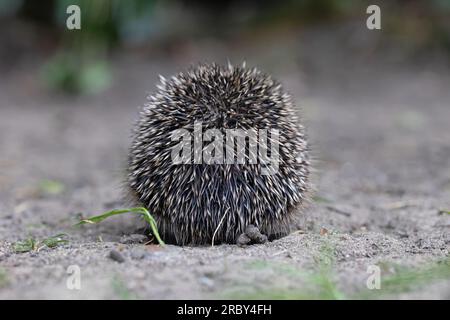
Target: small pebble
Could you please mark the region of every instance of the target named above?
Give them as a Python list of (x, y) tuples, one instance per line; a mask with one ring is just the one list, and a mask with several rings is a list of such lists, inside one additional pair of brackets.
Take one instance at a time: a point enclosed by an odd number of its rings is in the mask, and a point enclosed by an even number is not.
[(142, 249), (134, 249), (136, 250), (132, 250), (130, 255), (132, 259), (137, 260), (141, 260), (147, 257), (149, 254), (146, 250)]
[(119, 242), (123, 244), (127, 244), (144, 243), (148, 241), (148, 237), (142, 234), (131, 234), (129, 235), (125, 235), (121, 237)]
[(200, 284), (209, 289), (212, 289), (214, 286), (214, 281), (208, 277), (200, 277), (199, 280)]
[(123, 263), (125, 260), (124, 256), (118, 251), (113, 249), (114, 250), (111, 250), (109, 254), (109, 258), (110, 258), (115, 261), (121, 263)]

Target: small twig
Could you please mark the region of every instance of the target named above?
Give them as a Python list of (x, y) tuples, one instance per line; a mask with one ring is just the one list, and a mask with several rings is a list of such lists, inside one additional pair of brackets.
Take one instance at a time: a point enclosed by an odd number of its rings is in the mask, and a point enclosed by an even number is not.
[(350, 217), (352, 214), (350, 212), (344, 211), (335, 207), (331, 206), (326, 206), (327, 209), (333, 212), (343, 215), (347, 217)]
[(417, 207), (418, 205), (418, 203), (414, 203), (413, 201), (395, 201), (397, 202), (388, 203), (383, 206), (382, 205), (383, 209), (391, 210), (395, 210), (402, 209), (410, 207)]

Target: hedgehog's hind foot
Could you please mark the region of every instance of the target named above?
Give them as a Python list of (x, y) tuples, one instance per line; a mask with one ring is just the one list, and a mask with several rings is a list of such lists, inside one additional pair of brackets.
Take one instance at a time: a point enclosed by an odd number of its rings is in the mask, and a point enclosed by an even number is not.
[(244, 246), (254, 244), (263, 244), (267, 242), (268, 241), (268, 237), (260, 232), (260, 231), (257, 227), (253, 225), (248, 225), (245, 231), (245, 232), (240, 235), (237, 239), (236, 244), (240, 246)]

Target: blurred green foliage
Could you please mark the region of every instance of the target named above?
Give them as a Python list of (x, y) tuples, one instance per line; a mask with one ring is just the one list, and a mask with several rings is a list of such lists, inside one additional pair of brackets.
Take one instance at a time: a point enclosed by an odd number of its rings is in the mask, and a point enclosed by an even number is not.
[(87, 94), (99, 92), (109, 87), (111, 83), (111, 71), (108, 63), (104, 60), (94, 57), (88, 61), (85, 61), (75, 54), (70, 52), (61, 52), (51, 58), (43, 68), (42, 73), (43, 78), (50, 88), (62, 90), (67, 93), (78, 94), (80, 93)]
[(13, 14), (17, 12), (22, 5), (22, 1), (18, 0), (4, 0), (0, 1), (0, 17), (3, 16), (8, 16)]
[[(82, 32), (74, 33), (66, 30), (67, 35), (76, 39), (78, 45), (96, 45), (100, 42), (109, 49), (123, 41), (125, 36), (129, 36), (130, 30), (135, 29), (135, 25), (140, 21), (150, 18), (153, 14), (153, 10), (156, 0), (136, 0), (132, 1), (114, 0), (97, 0), (93, 1), (85, 0), (57, 0), (55, 7), (55, 18), (58, 24), (65, 26), (67, 17), (66, 8), (70, 5), (77, 5), (81, 8), (82, 16)], [(149, 28), (150, 24), (141, 23), (139, 32), (146, 33), (150, 32)]]
[[(193, 37), (204, 36), (216, 38), (261, 29), (265, 30), (287, 25), (292, 26), (355, 18), (359, 19), (371, 1), (337, 0), (288, 0), (284, 1), (234, 0), (130, 0), (47, 0), (43, 1), (27, 0), (0, 0), (0, 18), (13, 17), (51, 27), (57, 34), (57, 51), (43, 68), (42, 74), (46, 83), (52, 88), (72, 93), (95, 93), (108, 87), (111, 81), (111, 73), (108, 63), (108, 56), (112, 50), (131, 44), (148, 44), (156, 46), (172, 41)], [(422, 46), (425, 51), (431, 46), (447, 48), (450, 53), (450, 0), (393, 0), (380, 2), (384, 34), (407, 40), (415, 46)], [(66, 8), (74, 4), (81, 8), (81, 30), (68, 30), (65, 26), (67, 17)]]
[[(60, 25), (64, 31), (61, 49), (46, 65), (43, 70), (44, 78), (51, 88), (59, 89), (69, 93), (79, 93), (86, 94), (99, 92), (109, 87), (112, 77), (107, 57), (111, 50), (121, 43), (122, 37), (127, 31), (133, 22), (152, 12), (154, 1), (138, 0), (134, 1), (102, 0), (91, 1), (87, 0), (57, 0), (54, 8), (56, 23)], [(81, 8), (81, 30), (69, 30), (65, 28), (67, 16), (66, 7), (75, 4)]]

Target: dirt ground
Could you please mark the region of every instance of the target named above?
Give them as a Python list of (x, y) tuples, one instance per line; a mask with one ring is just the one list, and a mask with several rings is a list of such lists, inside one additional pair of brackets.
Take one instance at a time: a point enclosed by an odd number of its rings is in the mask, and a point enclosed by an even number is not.
[[(450, 79), (448, 57), (433, 54), (405, 59), (403, 50), (389, 45), (373, 48), (371, 44), (355, 40), (369, 35), (350, 32), (344, 29), (332, 35), (318, 30), (273, 37), (260, 42), (223, 44), (205, 41), (176, 48), (179, 53), (166, 56), (139, 52), (112, 57), (114, 77), (113, 87), (106, 92), (92, 96), (74, 97), (55, 95), (44, 90), (38, 78), (40, 63), (34, 60), (10, 70), (0, 78), (0, 299), (129, 298), (147, 299), (274, 298), (358, 298), (369, 297), (450, 299), (450, 268), (448, 262), (450, 238), (450, 215), (439, 210), (450, 209)], [(168, 75), (193, 62), (206, 60), (225, 63), (228, 57), (233, 63), (242, 61), (270, 72), (289, 89), (304, 112), (316, 159), (314, 181), (317, 192), (310, 207), (304, 212), (302, 229), (288, 236), (266, 244), (243, 248), (232, 245), (201, 247), (156, 246), (139, 243), (139, 222), (131, 216), (115, 217), (100, 224), (78, 228), (71, 227), (79, 218), (126, 206), (122, 199), (122, 186), (131, 126), (145, 95), (154, 89), (158, 74)], [(14, 253), (13, 243), (31, 237), (42, 239), (62, 232), (68, 234), (69, 243), (52, 249), (44, 248), (38, 252)], [(81, 290), (69, 290), (66, 285), (68, 277), (67, 267), (78, 265), (81, 272)], [(368, 267), (378, 265), (381, 271), (381, 290), (367, 290)], [(112, 249), (119, 251), (124, 260), (121, 264), (109, 257)]]

